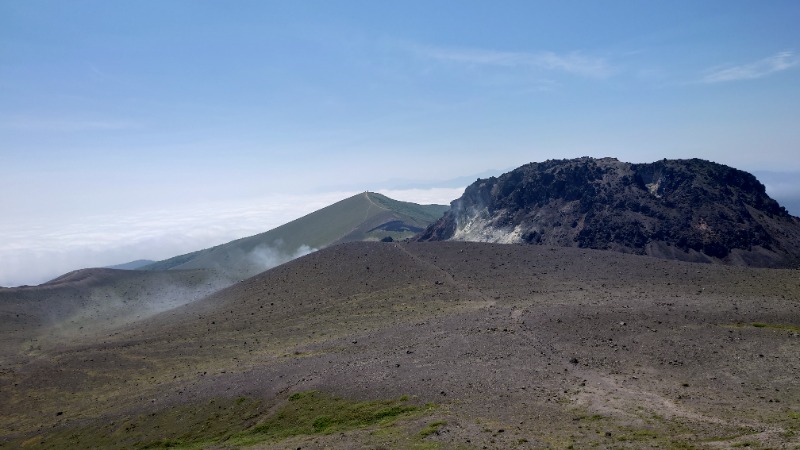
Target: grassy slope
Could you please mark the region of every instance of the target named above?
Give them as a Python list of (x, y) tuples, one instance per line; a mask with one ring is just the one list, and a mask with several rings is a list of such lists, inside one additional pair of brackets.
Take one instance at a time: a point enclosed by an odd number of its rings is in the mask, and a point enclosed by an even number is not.
[(368, 193), (373, 202), (399, 214), (409, 217), (414, 222), (408, 222), (420, 226), (425, 226), (439, 219), (449, 208), (449, 206), (443, 205), (423, 205), (407, 202), (398, 201), (382, 195), (374, 193)]
[(424, 227), (439, 218), (448, 207), (440, 205), (418, 205), (413, 203), (396, 201), (380, 194), (365, 192), (346, 199), (266, 232), (234, 241), (214, 247), (160, 261), (142, 268), (148, 270), (206, 268), (228, 263), (232, 259), (240, 258), (259, 247), (268, 247), (286, 255), (294, 255), (303, 245), (316, 250), (335, 243), (366, 239), (368, 230), (390, 220), (402, 220), (406, 223), (419, 227)]

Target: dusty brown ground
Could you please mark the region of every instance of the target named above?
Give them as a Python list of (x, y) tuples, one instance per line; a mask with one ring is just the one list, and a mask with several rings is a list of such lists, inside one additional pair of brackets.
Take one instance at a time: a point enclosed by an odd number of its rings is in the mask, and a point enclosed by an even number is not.
[[(436, 404), (426, 412), (391, 424), (330, 434), (305, 435), (257, 444), (257, 448), (654, 448), (800, 448), (800, 271), (744, 268), (676, 262), (600, 251), (532, 246), (444, 242), (411, 244), (353, 243), (330, 248), (273, 269), (202, 300), (109, 332), (89, 333), (18, 352), (0, 368), (0, 414), (1, 446), (58, 447), (107, 433), (119, 446), (142, 446), (142, 438), (190, 436), (214, 421), (197, 422), (212, 403), (252, 398), (258, 405), (217, 419), (244, 429), (268, 417), (294, 392), (317, 390), (354, 400), (383, 399), (407, 395), (415, 405)], [(418, 432), (432, 422), (446, 422), (424, 438)]]

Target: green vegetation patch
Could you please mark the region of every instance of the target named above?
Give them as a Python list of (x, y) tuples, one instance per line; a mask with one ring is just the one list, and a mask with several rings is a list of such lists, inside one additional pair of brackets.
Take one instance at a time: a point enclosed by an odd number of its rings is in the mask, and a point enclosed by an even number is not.
[(285, 405), (263, 421), (246, 431), (232, 438), (230, 443), (242, 445), (268, 440), (277, 440), (300, 435), (327, 434), (377, 425), (386, 426), (390, 425), (400, 418), (412, 416), (420, 411), (420, 407), (407, 403), (407, 397), (402, 397), (397, 399), (355, 402), (317, 391), (309, 391), (292, 394)]
[(800, 326), (789, 325), (779, 324), (771, 324), (760, 322), (753, 322), (751, 326), (758, 328), (764, 328), (777, 329), (789, 331), (800, 332)]
[(800, 411), (789, 411), (787, 414), (787, 418), (784, 423), (785, 429), (782, 435), (786, 438), (794, 438), (800, 435)]
[(104, 420), (96, 419), (94, 425), (68, 426), (32, 437), (25, 437), (14, 443), (18, 446), (34, 446), (38, 448), (54, 448), (162, 449), (166, 448), (197, 449), (212, 446), (244, 446), (266, 441), (276, 441), (295, 436), (328, 434), (373, 426), (390, 427), (399, 419), (412, 417), (433, 409), (431, 405), (421, 407), (408, 403), (408, 396), (390, 400), (352, 401), (316, 391), (293, 393), (284, 405), (268, 416), (264, 416), (265, 408), (260, 401), (247, 397), (211, 400), (205, 403), (177, 406), (136, 416)]
[[(707, 430), (704, 424), (699, 425), (665, 417), (643, 409), (636, 414), (642, 423), (632, 426), (629, 419), (620, 420), (612, 416), (591, 413), (581, 408), (574, 408), (571, 429), (559, 428), (553, 430), (560, 434), (547, 436), (548, 440), (553, 446), (563, 448), (650, 448), (683, 449), (706, 448), (702, 445), (695, 447), (696, 442), (706, 442), (717, 441), (717, 438), (703, 440)], [(723, 429), (727, 432), (727, 427), (714, 428), (715, 432)]]
[(577, 421), (586, 421), (593, 422), (600, 421), (606, 419), (606, 417), (602, 415), (596, 414), (592, 414), (594, 415), (579, 415), (572, 420)]
[(418, 221), (422, 224), (431, 223), (439, 219), (450, 207), (446, 205), (423, 205), (395, 200), (380, 194), (374, 193), (368, 193), (369, 196), (372, 201), (384, 207), (397, 213), (405, 215)]
[(440, 421), (435, 421), (429, 424), (424, 428), (420, 431), (419, 435), (424, 438), (438, 432), (440, 428), (446, 425), (448, 423), (445, 421)]

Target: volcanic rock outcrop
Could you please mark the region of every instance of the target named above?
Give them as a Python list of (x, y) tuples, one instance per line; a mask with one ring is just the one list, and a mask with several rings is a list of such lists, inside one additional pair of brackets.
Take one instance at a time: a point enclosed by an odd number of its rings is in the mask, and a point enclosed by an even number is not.
[(613, 158), (583, 158), (568, 160), (553, 160), (525, 165), (498, 177), (478, 180), (467, 188), (461, 198), (452, 202), (450, 211), (415, 238), (420, 241), (453, 240), (506, 243), (522, 243), (602, 249), (696, 262), (714, 262), (761, 267), (797, 267), (800, 263), (800, 219), (791, 215), (765, 192), (765, 188), (752, 174), (723, 165), (698, 159), (682, 160), (664, 160), (646, 164), (625, 163)]

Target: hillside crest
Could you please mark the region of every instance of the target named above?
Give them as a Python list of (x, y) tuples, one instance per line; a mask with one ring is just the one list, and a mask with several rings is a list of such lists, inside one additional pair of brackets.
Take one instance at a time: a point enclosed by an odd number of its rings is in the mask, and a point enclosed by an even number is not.
[(412, 237), (439, 218), (449, 208), (444, 205), (421, 205), (409, 202), (398, 201), (374, 192), (364, 192), (355, 195), (265, 232), (236, 240), (210, 248), (174, 257), (145, 266), (144, 270), (194, 269), (201, 268), (214, 269), (236, 280), (247, 278), (269, 268), (322, 248), (345, 242), (388, 239), (397, 240)]

